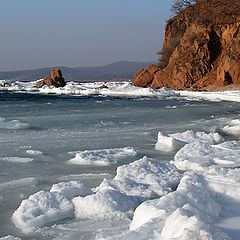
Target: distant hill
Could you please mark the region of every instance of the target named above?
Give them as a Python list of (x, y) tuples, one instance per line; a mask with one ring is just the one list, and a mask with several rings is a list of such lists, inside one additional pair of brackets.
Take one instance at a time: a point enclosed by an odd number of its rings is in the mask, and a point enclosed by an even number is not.
[[(120, 80), (124, 80), (132, 78), (136, 72), (141, 68), (143, 68), (150, 64), (150, 63), (123, 61), (118, 62), (106, 65), (94, 67), (78, 67), (72, 68), (61, 66), (55, 66), (61, 69), (64, 77), (68, 81), (103, 81)], [(43, 68), (31, 70), (6, 71), (0, 71), (0, 79), (14, 80), (25, 81), (30, 81), (39, 79), (45, 77), (54, 67), (48, 68)]]

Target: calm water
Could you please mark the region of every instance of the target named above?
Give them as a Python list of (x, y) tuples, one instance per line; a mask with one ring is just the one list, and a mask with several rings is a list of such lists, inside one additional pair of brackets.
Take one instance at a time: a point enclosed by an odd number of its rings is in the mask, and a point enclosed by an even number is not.
[[(45, 96), (1, 92), (0, 97), (0, 117), (4, 118), (0, 123), (0, 237), (9, 234), (19, 236), (23, 239), (33, 239), (24, 235), (11, 223), (11, 215), (21, 202), (31, 194), (43, 189), (48, 190), (54, 183), (71, 180), (79, 180), (91, 187), (97, 186), (104, 176), (114, 176), (117, 165), (106, 167), (99, 167), (79, 166), (66, 164), (66, 161), (74, 157), (72, 151), (111, 148), (117, 148), (131, 146), (137, 150), (138, 156), (128, 159), (124, 159), (120, 164), (136, 160), (145, 155), (162, 160), (170, 160), (174, 154), (162, 154), (154, 150), (158, 131), (165, 133), (171, 133), (184, 131), (190, 129), (204, 131), (208, 131), (218, 128), (229, 119), (239, 117), (239, 103), (225, 102), (192, 101), (180, 99), (162, 99), (93, 97)], [(25, 163), (13, 162), (9, 161), (17, 157), (22, 159), (33, 158), (33, 162)], [(36, 239), (52, 239), (55, 233), (53, 228), (51, 237), (38, 233), (34, 235)], [(29, 155), (26, 151), (30, 149), (41, 151), (43, 155)], [(27, 127), (21, 126), (15, 127), (13, 120), (17, 120), (21, 123), (28, 123)], [(88, 233), (79, 233), (79, 239), (88, 239)], [(31, 181), (36, 181), (35, 186)], [(96, 175), (85, 175), (90, 173)]]

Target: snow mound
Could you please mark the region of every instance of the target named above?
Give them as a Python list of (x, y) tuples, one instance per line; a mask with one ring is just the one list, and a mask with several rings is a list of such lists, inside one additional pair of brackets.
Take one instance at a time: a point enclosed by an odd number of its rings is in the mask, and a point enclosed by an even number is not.
[(3, 118), (0, 118), (0, 129), (8, 129), (17, 130), (24, 129), (28, 129), (30, 128), (30, 124), (29, 123), (25, 123), (21, 122), (18, 120), (10, 120), (10, 121)]
[(68, 198), (71, 199), (75, 197), (80, 196), (84, 197), (93, 193), (93, 191), (89, 188), (85, 186), (81, 183), (77, 181), (71, 181), (69, 182), (61, 182), (57, 184), (54, 184), (51, 189), (50, 192), (57, 192), (62, 194)]
[(124, 165), (117, 168), (117, 174), (113, 180), (105, 179), (102, 183), (97, 189), (98, 190), (109, 188), (112, 188), (119, 191), (131, 196), (137, 197), (141, 200), (146, 199), (157, 197), (164, 195), (174, 190), (177, 186), (181, 178), (181, 174), (177, 172), (177, 170), (174, 165), (168, 163), (153, 159), (143, 157), (143, 158), (127, 165)]
[(12, 220), (17, 227), (25, 231), (26, 231), (40, 227), (52, 222), (57, 221), (61, 219), (74, 217), (74, 210), (72, 202), (68, 200), (65, 196), (60, 193), (56, 192), (49, 192), (41, 191), (32, 195), (27, 199), (22, 201), (22, 202), (18, 209), (14, 212), (12, 216)]
[(104, 179), (100, 186), (95, 189), (94, 194), (83, 197), (74, 198), (73, 201), (75, 208), (75, 213), (78, 218), (92, 218), (94, 217), (107, 218), (114, 215), (121, 216), (125, 215), (126, 216), (131, 217), (135, 208), (142, 202), (147, 199), (161, 196), (170, 192), (176, 187), (180, 180), (181, 176), (173, 165), (145, 157), (127, 165), (124, 165), (117, 168), (117, 174), (112, 180)]
[(112, 164), (117, 163), (117, 161), (126, 157), (132, 157), (137, 155), (136, 151), (132, 148), (130, 147), (126, 147), (124, 148), (105, 149), (99, 150), (91, 150), (81, 151), (77, 153), (76, 154), (75, 158), (69, 160), (68, 162), (72, 164), (87, 165), (92, 165), (107, 166)]
[(185, 145), (185, 144), (193, 142), (197, 142), (201, 141), (208, 142), (212, 144), (222, 142), (223, 138), (217, 133), (213, 133), (197, 132), (195, 133), (191, 130), (187, 130), (187, 131), (180, 133), (169, 134), (168, 136), (164, 136), (160, 131), (158, 134), (158, 140), (155, 146), (155, 149), (159, 151), (169, 152), (174, 150), (179, 149)]
[(240, 161), (239, 157), (240, 153), (240, 141), (230, 141), (226, 142), (220, 144), (212, 145), (208, 142), (195, 142), (187, 144), (181, 149), (177, 152), (172, 163), (180, 170), (197, 170), (202, 171), (206, 168), (212, 165), (217, 165), (223, 167), (240, 167)]
[(224, 240), (228, 239), (227, 235), (217, 228), (212, 224), (219, 218), (221, 211), (220, 205), (216, 201), (215, 196), (211, 194), (206, 181), (202, 175), (191, 173), (187, 173), (181, 180), (179, 185), (176, 191), (168, 194), (158, 199), (147, 201), (138, 206), (134, 213), (134, 217), (130, 226), (130, 230), (124, 234), (112, 239), (127, 239), (131, 240), (136, 239), (159, 239), (170, 240), (179, 239), (183, 240), (196, 239), (213, 239)]
[(110, 218), (114, 216), (118, 216), (120, 217), (126, 214), (131, 216), (133, 213), (133, 211), (139, 203), (134, 197), (130, 197), (123, 193), (110, 189), (103, 189), (105, 190), (97, 191), (95, 194), (84, 197), (78, 197), (73, 199), (73, 203), (75, 208), (75, 214), (77, 218)]

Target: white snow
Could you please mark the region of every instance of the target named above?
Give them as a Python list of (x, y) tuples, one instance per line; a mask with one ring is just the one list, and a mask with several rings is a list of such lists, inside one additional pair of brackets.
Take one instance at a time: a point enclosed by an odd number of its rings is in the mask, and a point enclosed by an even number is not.
[(228, 239), (227, 235), (213, 224), (221, 217), (221, 206), (217, 201), (217, 197), (209, 188), (206, 181), (202, 175), (191, 173), (186, 173), (182, 179), (176, 191), (168, 194), (158, 199), (147, 201), (138, 206), (134, 213), (134, 215), (129, 231), (117, 237), (113, 237), (112, 239), (126, 239), (130, 240), (137, 239), (157, 239), (172, 240), (179, 239), (183, 240), (196, 239), (213, 239), (224, 240)]
[(110, 188), (117, 190), (131, 196), (138, 197), (140, 201), (161, 196), (166, 194), (174, 190), (179, 182), (181, 177), (181, 174), (177, 172), (175, 166), (166, 162), (161, 161), (144, 157), (143, 158), (127, 165), (124, 165), (117, 168), (117, 175), (112, 180), (106, 179), (103, 181), (97, 189), (98, 191), (103, 189)]
[(41, 191), (32, 195), (27, 199), (22, 201), (22, 202), (18, 209), (14, 212), (12, 216), (12, 220), (16, 226), (24, 231), (28, 231), (45, 225), (48, 223), (54, 222), (65, 218), (69, 218), (73, 217), (74, 212), (74, 208), (72, 202), (62, 194), (57, 192), (49, 192)]
[(226, 125), (226, 126), (222, 128), (222, 130), (225, 134), (230, 135), (236, 137), (240, 137), (240, 120), (236, 119), (232, 120), (229, 123), (229, 125)]
[(97, 150), (87, 150), (78, 152), (74, 158), (69, 160), (68, 163), (82, 165), (94, 165), (107, 166), (112, 164), (117, 163), (117, 161), (122, 159), (126, 157), (132, 157), (137, 155), (136, 151), (132, 148), (130, 147), (126, 147), (124, 148), (105, 149)]
[(219, 144), (213, 145), (208, 142), (204, 141), (200, 141), (198, 142), (194, 142), (187, 144), (177, 152), (172, 163), (179, 169), (184, 171), (189, 170), (194, 170), (192, 171), (198, 170), (203, 171), (207, 167), (214, 165), (225, 167), (240, 167), (240, 157), (239, 159), (240, 152), (240, 141), (232, 141), (226, 142)]
[(175, 167), (171, 164), (162, 162), (158, 160), (150, 159), (146, 157), (143, 158), (127, 165), (124, 165), (117, 168), (117, 174), (112, 180), (104, 179), (100, 186), (95, 189), (95, 194), (89, 195), (85, 197), (78, 197), (73, 199), (76, 217), (81, 218), (91, 218), (95, 217), (104, 218), (108, 218), (111, 216), (131, 216), (135, 208), (143, 201), (147, 199), (161, 196), (174, 190), (178, 183), (181, 177), (181, 174), (177, 172)]
[(185, 145), (187, 143), (189, 143), (199, 141), (203, 141), (211, 143), (218, 143), (224, 140), (223, 139), (218, 133), (212, 133), (198, 132), (194, 133), (193, 130), (187, 130), (187, 131), (179, 133), (169, 134), (168, 136), (164, 136), (160, 131), (158, 134), (158, 140), (155, 146), (155, 149), (159, 151), (169, 152), (172, 151), (179, 149)]
[(80, 182), (78, 181), (71, 181), (69, 182), (61, 182), (57, 184), (54, 184), (51, 189), (50, 192), (58, 192), (62, 194), (68, 198), (71, 199), (74, 197), (80, 196), (84, 197), (93, 193), (93, 191), (89, 188), (85, 186)]
[(1, 237), (0, 240), (21, 240), (21, 238), (10, 235), (6, 235), (8, 236)]

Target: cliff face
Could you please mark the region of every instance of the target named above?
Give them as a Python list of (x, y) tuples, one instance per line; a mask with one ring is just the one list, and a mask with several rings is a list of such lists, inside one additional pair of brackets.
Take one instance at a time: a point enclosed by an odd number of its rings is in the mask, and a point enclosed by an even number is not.
[(240, 85), (240, 0), (231, 1), (219, 0), (205, 1), (207, 0), (199, 0), (195, 5), (191, 6), (184, 10), (174, 18), (169, 20), (165, 28), (165, 37), (159, 66), (152, 65), (138, 72), (133, 80), (133, 84), (138, 86), (155, 88), (168, 87), (176, 89), (209, 90), (217, 89), (229, 85)]

